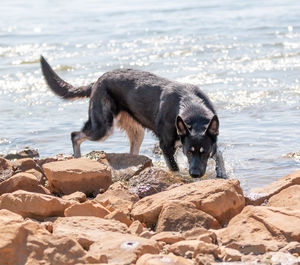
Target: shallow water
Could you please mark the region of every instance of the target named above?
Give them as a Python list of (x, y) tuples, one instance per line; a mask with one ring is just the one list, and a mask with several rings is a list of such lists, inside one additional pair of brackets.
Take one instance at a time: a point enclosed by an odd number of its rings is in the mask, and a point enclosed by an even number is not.
[[(89, 84), (105, 72), (117, 68), (135, 68), (149, 71), (174, 80), (196, 84), (208, 94), (216, 106), (221, 123), (219, 143), (224, 154), (226, 166), (230, 176), (239, 179), (245, 190), (267, 184), (299, 168), (299, 160), (284, 155), (300, 150), (300, 3), (291, 0), (283, 1), (192, 1), (160, 1), (154, 0), (142, 1), (103, 1), (89, 0), (85, 1), (5, 0), (1, 2), (0, 17), (0, 153), (4, 154), (28, 146), (39, 149), (40, 156), (52, 156), (60, 153), (71, 154), (70, 132), (80, 129), (87, 116), (88, 101), (63, 101), (51, 93), (43, 80), (39, 65), (39, 57), (42, 53), (62, 78), (75, 85)], [(85, 142), (82, 146), (83, 154), (96, 149), (110, 152), (128, 152), (128, 142), (124, 133), (117, 132), (103, 143)], [(156, 140), (151, 133), (147, 133), (140, 152), (153, 157), (152, 151)], [(211, 165), (208, 172), (214, 171)]]

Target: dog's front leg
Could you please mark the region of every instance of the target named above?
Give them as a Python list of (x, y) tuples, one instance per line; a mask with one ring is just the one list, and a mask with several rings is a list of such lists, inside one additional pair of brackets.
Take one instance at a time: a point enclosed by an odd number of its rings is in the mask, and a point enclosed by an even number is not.
[(221, 178), (226, 179), (228, 178), (226, 173), (224, 161), (222, 153), (218, 148), (216, 145), (216, 151), (213, 157), (213, 158), (216, 162), (216, 170), (217, 178)]
[(175, 150), (174, 145), (167, 145), (161, 142), (160, 143), (160, 147), (163, 153), (163, 155), (165, 159), (166, 163), (168, 167), (171, 171), (179, 171), (178, 165), (177, 164), (174, 158)]

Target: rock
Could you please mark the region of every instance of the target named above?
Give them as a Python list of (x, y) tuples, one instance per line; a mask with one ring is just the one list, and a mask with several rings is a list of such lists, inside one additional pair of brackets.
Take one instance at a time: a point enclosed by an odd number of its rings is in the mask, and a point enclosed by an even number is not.
[(116, 210), (110, 213), (105, 216), (106, 219), (111, 219), (116, 220), (127, 225), (129, 227), (132, 223), (132, 222), (125, 213), (119, 210)]
[(267, 204), (267, 206), (276, 207), (283, 207), (291, 209), (300, 210), (300, 185), (293, 185), (283, 190), (270, 198)]
[(82, 203), (86, 201), (87, 199), (86, 195), (82, 192), (76, 191), (78, 192), (70, 193), (72, 194), (62, 196), (62, 199), (67, 200), (76, 201), (80, 203)]
[(140, 221), (137, 220), (133, 222), (129, 227), (127, 231), (131, 234), (135, 235), (139, 235), (144, 231), (144, 227), (143, 226), (140, 222)]
[(48, 163), (43, 165), (44, 170), (49, 183), (50, 190), (55, 193), (61, 193), (67, 195), (77, 191), (80, 191), (87, 194), (91, 194), (99, 191), (100, 188), (106, 190), (111, 184), (111, 172), (107, 166), (96, 161), (84, 158), (80, 158), (78, 159), (73, 159), (62, 161)]
[(131, 212), (132, 217), (145, 223), (149, 226), (153, 226), (156, 225), (159, 215), (164, 205), (174, 200), (185, 202), (190, 202), (194, 204), (198, 210), (200, 210), (216, 218), (221, 225), (227, 224), (229, 220), (243, 209), (245, 202), (242, 191), (239, 184), (239, 181), (235, 180), (214, 179), (212, 180), (207, 180), (183, 185), (168, 191), (164, 191), (144, 198), (135, 203)]
[(12, 176), (14, 172), (13, 173), (13, 168), (11, 162), (8, 160), (2, 157), (0, 157), (0, 183), (6, 180)]
[(170, 252), (176, 255), (188, 258), (192, 258), (195, 251), (197, 249), (200, 242), (201, 241), (195, 240), (182, 240), (184, 241), (180, 241), (169, 246), (168, 246), (167, 250), (170, 254)]
[(284, 247), (279, 251), (288, 252), (296, 256), (300, 257), (300, 242), (293, 241), (289, 243)]
[(243, 264), (263, 264), (263, 265), (267, 264), (294, 265), (299, 265), (300, 263), (300, 258), (295, 257), (289, 253), (279, 252), (268, 252), (262, 255), (252, 255), (242, 256), (241, 262), (242, 260)]
[(105, 193), (97, 195), (95, 199), (95, 201), (102, 203), (106, 206), (109, 205), (115, 209), (121, 210), (122, 211), (127, 215), (130, 211), (134, 203), (138, 201), (139, 197), (135, 194), (129, 191), (127, 187), (121, 182), (114, 182)]
[(145, 254), (158, 254), (160, 250), (159, 244), (155, 240), (147, 239), (139, 237), (133, 235), (116, 233), (114, 235), (111, 233), (104, 233), (101, 237), (101, 239), (91, 245), (89, 249), (89, 254), (93, 256), (97, 257), (97, 255), (105, 254), (107, 256), (109, 265), (111, 263), (120, 265), (124, 264), (135, 264), (140, 257)]
[(172, 254), (165, 255), (163, 254), (156, 254), (158, 255), (152, 254), (145, 254), (139, 258), (136, 264), (137, 265), (192, 265), (194, 264), (192, 261), (179, 256), (176, 256)]
[(213, 244), (209, 243), (204, 243), (206, 242), (199, 241), (199, 243), (197, 247), (194, 252), (193, 256), (194, 258), (198, 256), (199, 254), (202, 255), (213, 255), (215, 259), (218, 259), (221, 253), (221, 251), (218, 245)]
[(69, 207), (65, 209), (64, 214), (66, 217), (77, 216), (93, 216), (101, 218), (103, 218), (109, 214), (111, 212), (108, 210), (103, 206), (99, 203), (92, 201), (86, 201), (86, 202), (79, 204), (74, 204)]
[(0, 264), (16, 265), (23, 264), (45, 264), (68, 265), (73, 265), (81, 263), (85, 264), (90, 263), (105, 262), (104, 258), (98, 256), (98, 259), (96, 259), (83, 250), (81, 246), (73, 239), (66, 237), (61, 237), (53, 235), (46, 230), (42, 225), (28, 220), (26, 221), (19, 215), (6, 210), (0, 210), (0, 232), (1, 236), (0, 245)]
[(4, 156), (5, 159), (10, 160), (18, 159), (29, 158), (39, 157), (39, 154), (37, 150), (35, 149), (25, 148), (25, 149), (20, 151), (16, 153), (6, 154), (8, 155)]
[(128, 185), (129, 190), (137, 194), (141, 198), (160, 192), (165, 190), (172, 185), (180, 183), (180, 184), (184, 183), (184, 179), (178, 176), (176, 176), (171, 173), (159, 168), (151, 167), (142, 171), (140, 174), (133, 177), (129, 180)]
[(185, 240), (195, 240), (195, 239), (208, 243), (216, 244), (217, 242), (217, 237), (215, 233), (213, 231), (205, 229), (206, 228), (194, 228), (183, 233), (183, 238), (184, 236)]
[(181, 233), (177, 232), (161, 232), (152, 236), (151, 239), (158, 241), (161, 241), (166, 243), (167, 244), (173, 244), (180, 241), (184, 240), (184, 238)]
[(144, 229), (144, 231), (138, 236), (149, 239), (154, 235), (154, 232), (152, 231), (150, 231), (146, 229)]
[(291, 186), (296, 185), (300, 185), (300, 170), (299, 170), (280, 179), (276, 181), (265, 187), (252, 189), (249, 194), (246, 195), (246, 199), (247, 205), (260, 205), (271, 197), (283, 190)]
[(61, 154), (57, 155), (53, 157), (40, 158), (36, 158), (34, 159), (37, 164), (41, 167), (45, 164), (48, 163), (52, 162), (63, 161), (73, 159), (73, 156), (65, 156), (64, 154)]
[(0, 195), (4, 194), (5, 193), (11, 193), (15, 191), (20, 190), (45, 194), (50, 194), (50, 191), (41, 185), (40, 184), (39, 180), (33, 175), (25, 172), (21, 172), (14, 175), (10, 178), (0, 183)]
[(31, 169), (34, 169), (40, 172), (40, 173), (44, 173), (43, 172), (39, 165), (31, 158), (22, 158), (24, 159), (19, 159), (13, 162), (12, 163), (13, 167), (15, 172), (23, 172), (27, 171)]
[(0, 209), (6, 209), (19, 214), (25, 217), (36, 218), (34, 219), (42, 220), (47, 217), (56, 216), (64, 216), (64, 210), (69, 207), (71, 203), (62, 199), (49, 195), (42, 194), (24, 191), (23, 190), (19, 190), (12, 193), (6, 193), (0, 196)]
[(99, 240), (101, 240), (104, 234), (109, 232), (113, 232), (116, 234), (110, 234), (110, 236), (116, 236), (118, 237), (121, 233), (125, 233), (128, 227), (124, 224), (114, 220), (109, 220), (101, 218), (90, 216), (74, 216), (72, 217), (66, 217), (62, 218), (60, 217), (55, 220), (53, 224), (53, 235), (66, 236), (74, 238), (81, 244), (84, 249), (88, 250), (91, 244)]
[(226, 247), (236, 249), (245, 255), (252, 253), (256, 255), (264, 253), (268, 251), (277, 251), (285, 246), (288, 242), (300, 240), (300, 210), (289, 210), (284, 208), (280, 208), (260, 206), (246, 206), (240, 214), (236, 216), (231, 220), (226, 228), (220, 230), (216, 230), (217, 237), (220, 244)]
[(197, 209), (194, 203), (190, 202), (183, 201), (171, 201), (164, 204), (160, 213), (157, 223), (156, 228), (156, 232), (169, 231), (185, 231), (190, 230), (196, 227), (201, 227), (209, 229), (210, 228), (216, 229), (220, 228), (220, 225), (216, 219), (210, 215), (202, 211)]
[(27, 173), (28, 173), (35, 176), (38, 180), (41, 185), (45, 186), (46, 182), (46, 178), (44, 174), (39, 171), (35, 169), (30, 169), (24, 172)]
[(200, 265), (207, 265), (216, 264), (214, 256), (210, 254), (199, 254), (199, 256), (198, 254), (196, 258), (195, 256), (194, 262), (195, 260), (195, 264)]
[(242, 255), (239, 251), (231, 248), (222, 247), (220, 248), (221, 252), (220, 257), (224, 262), (228, 262), (241, 261)]
[(111, 167), (113, 175), (113, 182), (120, 181), (127, 181), (134, 176), (138, 174), (143, 170), (148, 167), (152, 166), (152, 160), (145, 156), (141, 155), (134, 155), (126, 153), (113, 153), (95, 152), (95, 151), (88, 154), (87, 157), (108, 165)]

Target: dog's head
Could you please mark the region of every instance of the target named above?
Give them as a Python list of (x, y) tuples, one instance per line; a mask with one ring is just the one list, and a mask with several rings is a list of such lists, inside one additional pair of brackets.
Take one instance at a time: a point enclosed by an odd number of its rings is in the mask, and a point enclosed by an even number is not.
[(193, 177), (201, 177), (205, 174), (207, 165), (208, 158), (212, 156), (215, 153), (217, 137), (219, 133), (219, 121), (217, 116), (213, 114), (213, 117), (206, 122), (203, 126), (199, 126), (199, 122), (185, 122), (181, 116), (177, 116), (176, 123), (177, 132), (180, 137), (184, 154), (187, 156), (189, 164), (189, 174)]

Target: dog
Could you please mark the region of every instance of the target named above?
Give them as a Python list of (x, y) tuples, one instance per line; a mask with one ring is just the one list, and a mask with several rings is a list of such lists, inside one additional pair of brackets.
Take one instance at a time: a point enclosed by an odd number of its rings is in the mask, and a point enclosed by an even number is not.
[(202, 177), (205, 173), (209, 157), (215, 158), (217, 178), (227, 178), (222, 155), (217, 146), (217, 139), (219, 132), (219, 120), (213, 105), (207, 96), (196, 85), (184, 84), (166, 79), (145, 71), (129, 69), (113, 70), (102, 75), (96, 82), (86, 86), (74, 87), (60, 78), (54, 71), (42, 55), (40, 59), (42, 72), (48, 85), (53, 92), (64, 99), (73, 99), (85, 97), (90, 97), (89, 106), (89, 117), (81, 131), (72, 132), (71, 137), (75, 159), (81, 157), (80, 146), (84, 140), (102, 141), (108, 138), (112, 133), (115, 124), (127, 133), (130, 143), (130, 154), (138, 154), (144, 137), (144, 128), (149, 129), (159, 138), (159, 144), (168, 167), (172, 171), (178, 171), (179, 169), (174, 157), (178, 141), (182, 146), (183, 152), (187, 157), (189, 164), (189, 173), (191, 177)]

